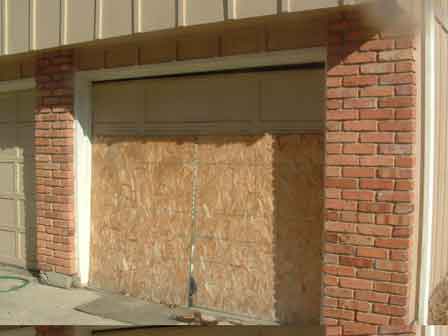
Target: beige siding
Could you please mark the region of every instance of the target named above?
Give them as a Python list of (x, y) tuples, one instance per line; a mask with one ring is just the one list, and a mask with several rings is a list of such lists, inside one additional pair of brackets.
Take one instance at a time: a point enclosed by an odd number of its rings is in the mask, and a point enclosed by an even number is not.
[(97, 38), (108, 38), (123, 35), (128, 35), (133, 33), (133, 0), (97, 0)]
[(29, 20), (22, 20), (29, 17), (29, 0), (4, 0), (4, 20), (5, 26), (9, 29), (5, 30), (4, 39), (5, 54), (12, 54), (24, 52), (28, 50), (30, 46), (29, 34), (30, 30), (29, 25)]
[(175, 27), (176, 23), (176, 0), (137, 0), (134, 7), (135, 23), (136, 27), (135, 32), (146, 32), (156, 30), (166, 29)]
[(298, 11), (311, 10), (321, 8), (325, 8), (334, 7), (338, 5), (338, 0), (316, 0), (312, 1), (294, 0), (287, 0), (285, 1), (287, 6), (286, 10), (289, 11)]
[(32, 10), (32, 44), (34, 49), (44, 49), (54, 47), (60, 45), (60, 31), (61, 27), (60, 23), (61, 19), (61, 0), (32, 0), (31, 4)]
[(222, 21), (224, 20), (224, 1), (220, 0), (209, 0), (205, 1), (201, 0), (180, 0), (181, 4), (182, 2), (181, 10), (184, 13), (180, 13), (181, 18), (179, 21), (185, 25), (205, 24), (206, 23)]
[(244, 18), (257, 16), (272, 15), (278, 12), (278, 0), (230, 0), (230, 2), (233, 2), (234, 18)]
[(433, 254), (432, 279), (431, 286), (433, 290), (448, 273), (448, 244), (446, 243), (448, 235), (448, 182), (446, 177), (448, 168), (448, 115), (447, 117), (448, 97), (447, 93), (448, 87), (446, 77), (448, 69), (448, 35), (441, 25), (437, 24), (436, 37), (436, 103), (436, 141), (437, 151), (435, 164), (436, 168), (435, 198), (434, 215), (433, 242), (432, 248)]
[[(68, 44), (76, 43), (93, 40), (94, 36), (95, 10), (95, 2), (91, 0), (63, 0), (62, 4), (63, 8), (62, 14), (63, 16), (63, 33), (62, 44)], [(81, 21), (84, 24), (80, 24)]]
[(14, 54), (95, 40), (128, 35), (135, 33), (147, 32), (174, 28), (178, 26), (188, 26), (237, 19), (278, 14), (282, 12), (290, 12), (337, 6), (338, 0), (0, 0), (0, 56), (6, 54)]

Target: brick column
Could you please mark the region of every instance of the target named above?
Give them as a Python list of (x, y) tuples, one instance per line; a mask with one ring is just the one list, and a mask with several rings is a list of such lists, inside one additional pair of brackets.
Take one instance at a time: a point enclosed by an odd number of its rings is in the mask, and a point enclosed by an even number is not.
[(73, 51), (60, 51), (43, 54), (38, 57), (36, 73), (38, 99), (35, 118), (35, 138), (37, 189), (37, 202), (36, 206), (37, 224), (37, 256), (39, 270), (50, 271), (71, 275), (75, 273), (74, 214), (74, 168), (73, 155), (74, 133), (73, 98)]
[(345, 11), (329, 22), (329, 35), (327, 85), (326, 158), (326, 210), (324, 256), (324, 288), (322, 314), (323, 323), (328, 326), (328, 333), (337, 335), (386, 334), (411, 332), (412, 328), (408, 326), (409, 293), (411, 286), (409, 258), (415, 207), (415, 131), (416, 103), (415, 44), (414, 37), (373, 32), (363, 27), (359, 13), (353, 10)]

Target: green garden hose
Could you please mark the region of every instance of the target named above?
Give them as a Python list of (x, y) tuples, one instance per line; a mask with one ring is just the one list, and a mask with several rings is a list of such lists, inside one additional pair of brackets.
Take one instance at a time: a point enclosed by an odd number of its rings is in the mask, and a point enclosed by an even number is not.
[(30, 283), (30, 281), (24, 278), (13, 276), (0, 276), (0, 281), (3, 280), (15, 280), (23, 282), (19, 285), (11, 287), (7, 289), (0, 289), (0, 293), (6, 293), (16, 291), (26, 286)]

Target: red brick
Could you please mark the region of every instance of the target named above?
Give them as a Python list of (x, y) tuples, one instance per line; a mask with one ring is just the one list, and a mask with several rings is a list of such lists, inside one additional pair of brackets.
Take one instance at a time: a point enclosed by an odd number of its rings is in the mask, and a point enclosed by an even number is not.
[(359, 133), (353, 132), (331, 132), (327, 133), (327, 139), (326, 139), (328, 143), (346, 143), (357, 142), (359, 138)]
[(343, 145), (341, 144), (327, 144), (325, 148), (327, 154), (342, 154)]
[(323, 272), (326, 273), (338, 276), (353, 277), (355, 276), (355, 270), (354, 268), (350, 266), (350, 267), (339, 265), (324, 265), (323, 268)]
[(410, 49), (399, 49), (401, 50), (397, 50), (383, 51), (379, 53), (379, 60), (382, 61), (397, 61), (410, 60), (414, 60), (415, 58), (415, 54), (414, 50)]
[(393, 73), (395, 69), (394, 68), (394, 63), (373, 63), (369, 64), (365, 64), (361, 66), (361, 73), (364, 74), (380, 74)]
[(389, 215), (384, 215), (380, 214), (382, 215), (377, 215), (376, 220), (377, 224), (384, 225), (407, 226), (412, 223), (412, 217), (410, 216)]
[(326, 307), (338, 307), (338, 299), (334, 298), (324, 297), (322, 299), (322, 305)]
[(410, 247), (410, 241), (407, 239), (377, 239), (375, 243), (376, 247), (392, 249), (406, 249)]
[(357, 228), (357, 233), (365, 235), (368, 235), (376, 237), (391, 237), (392, 233), (392, 228), (388, 226), (370, 225), (362, 224), (364, 225), (358, 225)]
[(335, 120), (339, 121), (346, 120), (355, 120), (359, 119), (359, 112), (356, 110), (328, 110), (327, 113), (327, 120)]
[(396, 63), (395, 67), (396, 69), (394, 70), (398, 73), (409, 72), (414, 72), (416, 71), (416, 67), (415, 62), (411, 62), (405, 61), (406, 62), (402, 62)]
[[(375, 290), (381, 293), (388, 293), (397, 295), (406, 296), (408, 291), (407, 286), (408, 285), (394, 284), (393, 284), (385, 282), (379, 282), (374, 284), (374, 286)], [(383, 302), (381, 303), (387, 303), (387, 301)]]
[(413, 146), (408, 144), (380, 144), (379, 147), (379, 152), (380, 154), (391, 155), (408, 154), (412, 154), (413, 152)]
[(382, 167), (382, 166), (386, 167), (393, 166), (395, 161), (393, 156), (368, 156), (364, 157), (360, 157), (360, 166), (377, 167)]
[[(406, 262), (398, 261), (378, 260), (376, 262), (376, 268), (380, 270), (395, 272), (399, 272), (403, 273), (408, 271), (408, 265)], [(393, 293), (396, 294), (401, 294), (399, 293)]]
[(379, 192), (377, 196), (377, 200), (383, 202), (383, 201), (390, 202), (408, 202), (413, 201), (414, 197), (413, 193), (405, 191), (394, 191), (390, 192)]
[(417, 142), (415, 133), (397, 133), (396, 140), (397, 143), (400, 144), (413, 144)]
[(322, 309), (322, 313), (324, 317), (327, 317), (339, 319), (353, 320), (355, 315), (354, 311), (325, 307)]
[(340, 211), (341, 216), (341, 220), (349, 222), (364, 223), (374, 223), (375, 221), (375, 217), (373, 214), (369, 214), (357, 212), (342, 211), (341, 213)]
[(366, 178), (371, 177), (375, 177), (376, 175), (376, 168), (366, 167), (344, 167), (342, 171), (342, 175), (347, 178), (365, 177)]
[(390, 281), (391, 279), (391, 273), (375, 270), (366, 269), (362, 270), (358, 270), (357, 275), (358, 278), (371, 280), (380, 281)]
[[(373, 237), (364, 236), (360, 235), (348, 234), (340, 234), (339, 238), (342, 244), (343, 243), (349, 245), (369, 246), (373, 246), (374, 245), (374, 241)], [(361, 264), (365, 261), (351, 259), (355, 262), (360, 262)], [(343, 260), (348, 263), (350, 262), (348, 257)]]
[[(357, 292), (356, 290), (354, 297), (358, 300), (371, 302), (386, 303), (389, 301), (389, 295), (385, 293), (380, 293), (372, 291), (364, 291), (358, 290)], [(376, 285), (373, 286), (376, 287)]]
[[(412, 107), (416, 105), (416, 101), (415, 97), (403, 96), (397, 96), (399, 97), (394, 97), (380, 98), (378, 104), (379, 108), (388, 108), (393, 107), (397, 108), (402, 107)], [(363, 98), (358, 98), (361, 99)]]
[(344, 191), (342, 195), (342, 198), (346, 200), (356, 200), (369, 201), (373, 201), (375, 197), (375, 196), (374, 192), (366, 191)]
[(390, 297), (390, 301), (389, 303), (394, 305), (401, 306), (406, 306), (408, 302), (408, 298), (406, 296), (402, 296), (392, 295)]
[(366, 133), (362, 133), (360, 136), (360, 142), (365, 143), (393, 143), (395, 139), (395, 134), (393, 133), (379, 132), (370, 132)]
[(377, 145), (375, 144), (344, 144), (343, 147), (343, 153), (346, 154), (359, 154), (363, 155), (368, 154), (376, 154), (377, 149)]
[[(355, 109), (372, 108), (376, 107), (377, 103), (377, 99), (375, 98), (353, 98), (349, 99), (345, 99), (343, 104), (344, 108), (352, 109), (353, 108)], [(404, 107), (409, 106), (411, 105), (407, 105), (403, 102), (401, 102), (401, 105), (397, 106), (398, 102), (395, 102), (395, 107)], [(401, 97), (399, 98), (405, 99), (409, 99), (409, 97)]]
[(327, 80), (327, 87), (332, 88), (336, 87), (340, 87), (342, 84), (342, 77), (328, 77)]
[(402, 132), (411, 131), (415, 131), (416, 127), (415, 125), (415, 121), (411, 120), (397, 120), (393, 121), (385, 121), (379, 122), (378, 126), (379, 130), (384, 131), (395, 131)]
[(331, 88), (327, 90), (327, 98), (347, 98), (358, 97), (358, 89), (356, 88)]
[(340, 299), (338, 303), (338, 307), (342, 309), (345, 309), (357, 311), (368, 312), (370, 309), (370, 304), (366, 302), (355, 300), (350, 300)]
[(352, 289), (348, 289), (336, 287), (325, 287), (324, 290), (324, 294), (330, 297), (340, 298), (351, 299), (354, 297), (354, 292)]
[(376, 131), (377, 129), (377, 121), (373, 120), (364, 120), (360, 121), (344, 121), (343, 126), (345, 131)]
[(326, 209), (343, 210), (356, 210), (357, 206), (357, 203), (353, 201), (336, 200), (332, 199), (327, 199), (325, 203)]
[(397, 238), (410, 238), (412, 234), (412, 229), (409, 227), (396, 227), (393, 229), (392, 236), (392, 237)]
[(350, 323), (352, 324), (347, 324), (343, 326), (343, 335), (352, 336), (362, 336), (373, 335), (377, 334), (377, 328), (379, 327), (370, 324), (360, 323)]
[(358, 247), (356, 250), (356, 254), (358, 257), (362, 257), (380, 259), (386, 259), (388, 255), (388, 253), (386, 249), (375, 248), (363, 247)]
[(395, 92), (395, 91), (394, 87), (390, 86), (370, 86), (372, 87), (367, 87), (362, 89), (360, 93), (361, 98), (362, 97), (386, 97), (393, 96)]
[(341, 256), (340, 259), (340, 264), (344, 266), (347, 266), (361, 268), (369, 268), (373, 267), (374, 262), (372, 260), (364, 258), (345, 256)]
[(397, 157), (395, 163), (396, 167), (407, 168), (411, 168), (415, 167), (416, 163), (415, 157), (411, 156), (404, 156), (400, 157)]
[[(324, 251), (330, 253), (335, 254), (348, 255), (352, 255), (353, 253), (354, 248), (350, 246), (337, 244), (325, 243), (324, 246)], [(342, 232), (338, 230), (331, 230), (327, 228), (327, 225), (326, 228), (329, 231)], [(353, 231), (349, 231), (347, 232), (351, 232)]]
[(360, 182), (360, 187), (361, 189), (380, 190), (393, 190), (394, 188), (394, 180), (390, 179), (361, 179)]
[(376, 40), (368, 41), (361, 45), (360, 50), (369, 51), (379, 51), (395, 49), (394, 48), (395, 41), (391, 39), (387, 40)]
[(373, 52), (354, 52), (344, 58), (344, 63), (349, 64), (355, 64), (366, 63), (375, 62), (377, 57), (377, 53)]
[(388, 324), (390, 318), (391, 317), (382, 315), (370, 313), (366, 313), (358, 312), (356, 316), (356, 320), (360, 322), (369, 323), (377, 325), (384, 325)]
[(393, 210), (393, 205), (389, 203), (373, 202), (360, 202), (358, 208), (359, 211), (373, 213), (391, 213)]
[(343, 85), (347, 87), (361, 87), (375, 85), (379, 82), (377, 76), (373, 75), (365, 75), (363, 76), (358, 76), (344, 77), (343, 81)]
[(400, 85), (395, 88), (395, 95), (400, 96), (415, 96), (417, 93), (417, 89), (416, 85)]
[(350, 278), (340, 278), (339, 281), (341, 287), (344, 288), (356, 289), (365, 290), (369, 290), (373, 288), (373, 286), (372, 281), (362, 279)]
[(351, 178), (327, 178), (325, 182), (325, 186), (328, 188), (353, 189), (358, 187), (358, 180)]
[(355, 75), (359, 74), (359, 66), (357, 65), (336, 65), (338, 66), (334, 66), (328, 70), (327, 75), (330, 76), (346, 76)]
[(327, 165), (348, 166), (355, 166), (359, 164), (359, 160), (357, 156), (353, 155), (327, 155), (326, 160), (327, 158)]

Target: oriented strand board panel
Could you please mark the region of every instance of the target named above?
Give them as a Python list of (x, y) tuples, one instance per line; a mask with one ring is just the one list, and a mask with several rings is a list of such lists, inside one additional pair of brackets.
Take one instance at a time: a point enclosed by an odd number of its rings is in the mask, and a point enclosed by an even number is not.
[(135, 32), (145, 32), (172, 28), (176, 26), (176, 0), (136, 0), (135, 7), (135, 15), (134, 19), (136, 24)]
[(4, 44), (5, 48), (5, 54), (12, 54), (25, 52), (29, 50), (30, 46), (30, 41), (29, 37), (30, 29), (29, 25), (30, 23), (30, 0), (4, 0), (4, 11), (5, 9), (4, 17), (5, 25), (7, 29), (4, 34), (5, 38)]
[(191, 216), (193, 172), (192, 161), (194, 146), (191, 140), (178, 138), (148, 139), (129, 137), (111, 138), (97, 138), (93, 146), (92, 226), (91, 286), (115, 292), (125, 292), (151, 301), (185, 305), (187, 300), (188, 272), (192, 222)]
[(195, 223), (195, 248), (193, 256), (193, 277), (197, 290), (193, 300), (195, 306), (269, 320), (279, 320), (283, 322), (310, 324), (319, 323), (321, 263), (320, 259), (322, 226), (322, 182), (323, 146), (321, 135), (267, 136), (257, 137), (207, 137), (199, 139), (199, 172), (197, 196), (197, 213)]
[(32, 31), (32, 49), (44, 49), (59, 46), (61, 41), (60, 37), (61, 29), (61, 0), (32, 0), (32, 9), (33, 13), (32, 18), (33, 22)]
[(133, 0), (97, 0), (97, 10), (96, 15), (97, 31), (96, 29), (97, 38), (106, 38), (124, 35), (128, 35), (133, 33)]
[(182, 25), (192, 25), (209, 23), (214, 22), (223, 21), (225, 17), (224, 16), (225, 11), (224, 8), (224, 1), (220, 0), (180, 0), (181, 4), (179, 12), (180, 20), (179, 20)]
[(95, 1), (91, 0), (62, 0), (63, 17), (62, 25), (63, 23), (63, 44), (71, 44), (89, 41), (94, 39), (95, 9)]
[(231, 16), (233, 13), (233, 18), (237, 19), (260, 16), (271, 15), (278, 13), (278, 0), (230, 0), (230, 4)]

